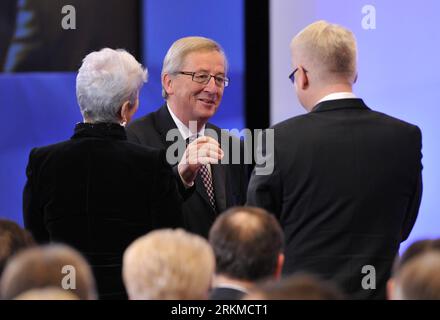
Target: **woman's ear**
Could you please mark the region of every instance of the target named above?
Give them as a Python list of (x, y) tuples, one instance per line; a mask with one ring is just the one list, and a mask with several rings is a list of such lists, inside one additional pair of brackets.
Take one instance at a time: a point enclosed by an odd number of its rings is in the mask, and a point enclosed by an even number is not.
[(121, 125), (124, 126), (131, 121), (131, 119), (137, 110), (139, 105), (139, 99), (136, 99), (135, 103), (133, 104), (129, 101), (128, 100), (122, 104), (120, 111)]

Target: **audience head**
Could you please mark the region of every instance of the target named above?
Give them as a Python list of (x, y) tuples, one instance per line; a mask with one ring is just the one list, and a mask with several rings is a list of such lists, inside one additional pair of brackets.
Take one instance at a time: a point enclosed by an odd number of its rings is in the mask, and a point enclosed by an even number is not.
[(52, 287), (40, 289), (32, 289), (21, 294), (14, 298), (14, 300), (79, 300), (78, 296), (66, 290), (58, 288)]
[(404, 252), (401, 256), (396, 257), (393, 267), (393, 275), (399, 272), (400, 269), (409, 261), (413, 258), (427, 252), (434, 251), (440, 252), (440, 239), (422, 239), (424, 240), (419, 240), (412, 243)]
[(8, 259), (21, 250), (29, 247), (35, 244), (33, 239), (30, 233), (26, 230), (22, 228), (14, 222), (4, 219), (0, 219), (0, 277), (8, 260)]
[(401, 268), (394, 277), (394, 281), (395, 281), (391, 298), (394, 300), (440, 300), (440, 252), (436, 251), (422, 253), (411, 259), (401, 267)]
[(136, 111), (139, 104), (138, 98), (141, 87), (147, 80), (147, 70), (130, 54), (124, 50), (120, 49), (115, 50), (108, 48), (90, 53), (84, 58), (76, 79), (76, 91), (78, 103), (85, 122), (94, 123), (102, 122), (119, 123), (123, 124), (129, 122)]
[(271, 281), (263, 283), (254, 288), (249, 294), (245, 296), (244, 300), (337, 300), (344, 299), (343, 295), (337, 287), (328, 281), (324, 281), (310, 274), (296, 274), (289, 277), (281, 279), (280, 281)]
[(47, 245), (23, 250), (11, 259), (6, 266), (0, 284), (0, 294), (3, 299), (12, 299), (25, 292), (32, 289), (57, 288), (61, 290), (65, 290), (76, 295), (82, 300), (96, 299), (96, 293), (94, 280), (91, 269), (86, 261), (76, 250), (64, 245)]
[(393, 266), (391, 278), (387, 281), (387, 295), (389, 299), (392, 299), (394, 295), (393, 295), (396, 276), (406, 264), (414, 258), (428, 252), (435, 251), (440, 253), (440, 239), (426, 239), (413, 242), (404, 252), (400, 257), (398, 255), (396, 258)]
[(342, 91), (350, 91), (357, 77), (357, 52), (356, 39), (351, 31), (341, 26), (323, 21), (318, 21), (311, 24), (298, 33), (291, 41), (291, 50), (293, 70), (296, 70), (293, 76), (296, 91), (301, 104), (309, 111), (313, 108), (316, 102), (324, 96), (333, 92)]
[(123, 262), (123, 278), (129, 298), (133, 300), (171, 300), (206, 299), (211, 286), (215, 265), (215, 259), (211, 248), (206, 240), (201, 237), (182, 230), (161, 229), (149, 233), (133, 242), (124, 253)]
[(283, 250), (283, 231), (274, 216), (262, 209), (253, 207), (236, 207), (226, 211), (218, 217), (211, 229), (209, 235), (209, 242), (213, 248), (216, 260), (216, 274), (225, 276), (234, 279), (252, 281), (252, 282), (267, 278), (280, 276), (282, 265), (284, 261)]

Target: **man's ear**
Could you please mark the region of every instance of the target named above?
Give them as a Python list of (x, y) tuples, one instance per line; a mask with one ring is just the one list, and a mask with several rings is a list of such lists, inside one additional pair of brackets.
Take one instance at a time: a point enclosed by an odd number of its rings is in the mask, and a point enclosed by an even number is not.
[(164, 89), (167, 93), (169, 95), (173, 94), (173, 90), (172, 79), (170, 75), (166, 73), (162, 76), (162, 85)]
[(298, 67), (300, 68), (299, 73), (300, 73), (298, 79), (299, 77), (298, 82), (300, 89), (304, 90), (308, 88), (309, 84), (309, 81), (307, 73), (303, 67), (301, 66)]
[(391, 277), (392, 278), (388, 279), (386, 286), (387, 298), (389, 300), (395, 300), (394, 289), (395, 284), (395, 280)]
[(279, 253), (277, 260), (277, 263), (274, 276), (277, 280), (281, 278), (282, 273), (282, 269), (284, 264), (285, 257), (283, 253)]

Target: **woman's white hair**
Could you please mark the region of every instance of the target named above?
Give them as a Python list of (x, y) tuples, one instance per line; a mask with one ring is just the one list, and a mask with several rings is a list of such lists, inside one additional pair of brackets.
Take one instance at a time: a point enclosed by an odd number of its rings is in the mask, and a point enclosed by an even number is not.
[[(220, 53), (224, 58), (225, 66), (225, 75), (228, 69), (228, 64), (226, 56), (222, 47), (218, 43), (211, 39), (203, 37), (195, 36), (191, 37), (186, 37), (179, 39), (172, 44), (167, 53), (164, 59), (163, 64), (161, 75), (162, 80), (164, 74), (172, 74), (179, 71), (184, 62), (184, 60), (189, 53), (195, 52), (212, 51), (216, 51)], [(167, 99), (168, 95), (162, 84), (162, 94), (163, 98)]]
[(119, 122), (120, 118), (118, 114), (123, 103), (129, 100), (131, 104), (135, 104), (141, 87), (147, 80), (148, 73), (136, 59), (126, 51), (122, 49), (116, 49), (105, 48), (98, 51), (92, 52), (84, 58), (76, 79), (76, 92), (77, 98), (83, 118), (90, 122)]

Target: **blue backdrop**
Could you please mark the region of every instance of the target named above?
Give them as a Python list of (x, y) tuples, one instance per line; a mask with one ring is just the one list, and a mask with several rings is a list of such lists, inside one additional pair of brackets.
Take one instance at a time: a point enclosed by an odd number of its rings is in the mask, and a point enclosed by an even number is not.
[[(82, 120), (76, 100), (75, 91), (75, 73), (18, 73), (16, 74), (0, 74), (0, 104), (4, 119), (0, 127), (0, 216), (22, 223), (22, 192), (25, 181), (25, 169), (31, 148), (61, 141), (69, 138), (72, 134), (75, 123)], [(141, 91), (140, 101), (141, 105), (136, 115), (138, 117), (155, 110), (164, 102), (161, 96), (160, 74), (163, 57), (171, 44), (180, 37), (194, 35), (210, 37), (219, 42), (224, 48), (229, 60), (231, 84), (225, 91), (223, 101), (213, 122), (225, 128), (237, 128), (242, 129), (244, 125), (243, 109), (244, 31), (243, 0), (225, 0), (213, 3), (202, 0), (147, 0), (143, 6), (143, 64), (149, 68), (149, 81)]]

